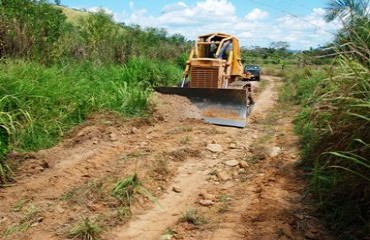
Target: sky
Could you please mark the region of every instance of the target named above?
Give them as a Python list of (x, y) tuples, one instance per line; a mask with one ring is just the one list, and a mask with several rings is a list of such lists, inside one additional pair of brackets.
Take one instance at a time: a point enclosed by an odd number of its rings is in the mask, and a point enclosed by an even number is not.
[(291, 50), (302, 50), (322, 46), (333, 40), (335, 32), (341, 27), (339, 22), (326, 23), (323, 17), (328, 0), (185, 0), (181, 1), (159, 0), (61, 0), (62, 5), (74, 8), (95, 11), (100, 8), (112, 15), (116, 22), (123, 22), (127, 25), (138, 24), (144, 28), (149, 27), (164, 28), (170, 34), (180, 33), (189, 40), (194, 40), (197, 36), (213, 32), (221, 32), (235, 35), (240, 41), (242, 46), (249, 47), (255, 46), (268, 47), (271, 42), (284, 41), (289, 43)]

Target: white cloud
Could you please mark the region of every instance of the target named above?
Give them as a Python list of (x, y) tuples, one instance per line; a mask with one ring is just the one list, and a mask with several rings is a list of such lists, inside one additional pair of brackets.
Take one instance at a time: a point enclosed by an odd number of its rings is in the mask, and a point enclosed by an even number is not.
[(133, 24), (138, 24), (144, 27), (152, 27), (165, 28), (170, 34), (179, 33), (191, 40), (195, 39), (199, 35), (212, 32), (223, 32), (235, 35), (240, 39), (242, 45), (267, 46), (274, 41), (287, 41), (290, 45), (292, 49), (305, 49), (329, 42), (334, 36), (328, 32), (335, 32), (340, 24), (337, 22), (327, 23), (323, 18), (325, 10), (321, 8), (316, 8), (304, 16), (300, 16), (284, 15), (278, 18), (271, 18), (268, 12), (258, 8), (253, 9), (242, 17), (237, 16), (236, 8), (230, 0), (202, 0), (193, 5), (188, 5), (181, 1), (171, 4), (163, 6), (161, 13), (158, 15), (152, 15), (145, 9), (135, 9), (133, 2), (130, 0), (130, 12), (114, 13), (114, 18), (120, 22), (124, 22), (128, 25)]
[(249, 13), (245, 16), (245, 19), (249, 21), (254, 21), (263, 19), (267, 17), (268, 16), (268, 12), (260, 10), (261, 9), (256, 8), (254, 9)]
[(167, 5), (165, 5), (162, 10), (162, 14), (167, 13), (165, 12), (178, 11), (180, 10), (180, 11), (187, 8), (187, 5), (183, 2), (176, 2), (178, 3)]
[(199, 11), (205, 13), (207, 12), (215, 14), (217, 16), (227, 16), (234, 15), (236, 9), (232, 3), (227, 0), (207, 0), (202, 2), (202, 1), (197, 3), (197, 7), (194, 8), (195, 11), (201, 10)]
[(89, 12), (95, 13), (99, 12), (103, 12), (102, 11), (107, 14), (110, 15), (114, 15), (114, 13), (111, 9), (107, 8), (99, 7), (93, 7), (86, 10)]

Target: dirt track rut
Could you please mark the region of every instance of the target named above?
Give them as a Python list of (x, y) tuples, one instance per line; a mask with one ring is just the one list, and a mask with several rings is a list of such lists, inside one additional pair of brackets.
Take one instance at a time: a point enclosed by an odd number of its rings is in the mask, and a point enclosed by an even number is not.
[[(302, 202), (302, 193), (305, 186), (301, 173), (294, 166), (298, 158), (297, 139), (292, 133), (292, 118), (294, 111), (277, 107), (277, 89), (281, 83), (279, 78), (264, 77), (266, 87), (258, 93), (255, 106), (245, 129), (241, 129), (209, 125), (200, 121), (198, 112), (186, 100), (177, 101), (171, 98), (158, 99), (154, 112), (154, 119), (119, 121), (114, 116), (94, 117), (76, 129), (60, 144), (54, 148), (27, 155), (18, 172), (17, 181), (14, 186), (0, 190), (0, 232), (16, 230), (3, 239), (65, 239), (68, 229), (85, 217), (97, 219), (104, 228), (102, 239), (330, 239), (322, 227)], [(122, 219), (116, 213), (120, 206), (109, 194), (115, 182), (134, 172), (138, 174), (144, 187), (157, 196), (159, 204), (153, 203), (145, 196), (139, 196), (132, 208), (132, 216)], [(195, 225), (179, 220), (188, 209), (196, 209), (207, 223)], [(224, 149), (219, 152), (212, 152), (206, 149), (209, 144), (218, 144)], [(26, 222), (30, 225), (24, 230), (17, 228)], [(38, 209), (31, 217), (29, 209)], [(231, 160), (236, 160), (238, 164), (230, 164)], [(262, 89), (255, 83), (255, 89)]]

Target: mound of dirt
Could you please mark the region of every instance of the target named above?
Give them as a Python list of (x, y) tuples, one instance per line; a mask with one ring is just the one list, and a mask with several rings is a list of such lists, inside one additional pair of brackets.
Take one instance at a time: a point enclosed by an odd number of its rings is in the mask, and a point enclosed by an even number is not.
[(150, 101), (153, 107), (153, 115), (158, 119), (166, 121), (173, 122), (183, 121), (187, 119), (202, 119), (201, 111), (194, 105), (191, 102), (188, 98), (176, 95), (161, 94), (156, 92), (151, 95)]

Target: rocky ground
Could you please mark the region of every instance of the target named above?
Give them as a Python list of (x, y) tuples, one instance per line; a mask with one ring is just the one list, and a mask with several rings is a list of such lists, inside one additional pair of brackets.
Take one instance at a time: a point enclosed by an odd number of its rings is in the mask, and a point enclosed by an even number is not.
[[(175, 96), (153, 95), (153, 115), (145, 119), (121, 120), (112, 114), (102, 114), (93, 116), (66, 136), (64, 140), (54, 148), (26, 154), (13, 154), (9, 157), (19, 164), (15, 183), (6, 188), (0, 189), (0, 231), (3, 239), (66, 239), (89, 233), (98, 235), (103, 239), (292, 239), (331, 239), (306, 203), (304, 192), (306, 185), (303, 173), (294, 166), (299, 160), (297, 137), (292, 133), (292, 121), (295, 113), (293, 108), (287, 108), (277, 103), (277, 89), (282, 84), (279, 78), (264, 76), (262, 83), (254, 83), (256, 103), (248, 121), (248, 126), (243, 129), (210, 125), (202, 122), (199, 111), (185, 98)], [(119, 188), (126, 178), (132, 181), (124, 188)]]

